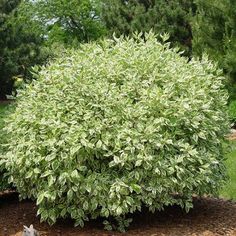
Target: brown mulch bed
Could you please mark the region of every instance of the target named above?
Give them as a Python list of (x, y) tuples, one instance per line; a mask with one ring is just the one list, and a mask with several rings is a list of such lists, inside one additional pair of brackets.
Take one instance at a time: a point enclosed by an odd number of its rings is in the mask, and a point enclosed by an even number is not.
[(141, 236), (196, 236), (219, 236), (217, 235), (231, 236), (236, 235), (236, 203), (220, 199), (204, 198), (199, 199), (197, 198), (194, 199), (194, 208), (187, 214), (178, 207), (169, 207), (165, 209), (165, 211), (152, 214), (146, 211), (134, 215), (134, 220), (128, 232), (123, 234), (116, 232), (108, 232), (103, 230), (101, 220), (92, 221), (86, 224), (83, 229), (73, 227), (73, 222), (69, 220), (60, 221), (55, 225), (51, 227), (45, 223), (40, 224), (39, 218), (36, 217), (36, 207), (34, 203), (30, 201), (24, 201), (19, 203), (17, 194), (13, 193), (9, 193), (0, 195), (0, 236), (13, 235), (21, 236), (22, 226), (33, 224), (35, 228), (39, 230), (41, 236), (78, 236), (116, 236), (120, 235)]

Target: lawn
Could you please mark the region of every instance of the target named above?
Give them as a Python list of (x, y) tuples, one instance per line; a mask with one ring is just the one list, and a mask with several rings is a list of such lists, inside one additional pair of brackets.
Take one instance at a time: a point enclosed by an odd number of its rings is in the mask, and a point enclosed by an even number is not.
[(236, 200), (236, 141), (232, 141), (231, 144), (232, 148), (231, 152), (227, 155), (227, 159), (226, 164), (229, 176), (229, 179), (226, 185), (221, 192), (221, 196), (228, 199), (232, 199)]
[[(229, 176), (229, 179), (226, 185), (221, 192), (220, 196), (224, 198), (236, 200), (236, 141), (232, 142), (231, 143), (232, 149), (230, 153), (228, 154), (227, 155), (227, 159), (226, 164)], [(7, 104), (0, 104), (0, 131), (3, 127), (3, 121), (4, 113), (7, 107)]]

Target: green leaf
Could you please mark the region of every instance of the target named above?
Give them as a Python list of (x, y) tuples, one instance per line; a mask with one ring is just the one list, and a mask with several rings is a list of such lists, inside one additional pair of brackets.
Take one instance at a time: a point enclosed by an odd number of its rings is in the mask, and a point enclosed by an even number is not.
[(136, 167), (141, 166), (142, 162), (142, 160), (137, 160), (135, 164), (135, 166), (138, 166)]
[(39, 205), (41, 204), (44, 199), (44, 195), (45, 196), (43, 192), (42, 194), (41, 194), (37, 197), (37, 201), (36, 204)]
[(100, 140), (98, 140), (97, 144), (96, 142), (96, 146), (99, 150), (102, 146), (102, 141)]
[(141, 194), (141, 187), (139, 185), (135, 184), (131, 184), (131, 189), (135, 191), (135, 192), (139, 194), (140, 192)]
[(123, 211), (121, 207), (119, 206), (118, 208), (117, 206), (116, 213), (118, 216), (121, 215)]
[(83, 220), (79, 219), (77, 220), (76, 220), (74, 225), (76, 226), (74, 227), (80, 226), (82, 229), (84, 226), (84, 224)]
[(88, 202), (86, 201), (84, 201), (83, 204), (83, 208), (84, 210), (88, 210), (89, 206)]
[(67, 193), (67, 197), (68, 201), (71, 201), (73, 197), (73, 191), (70, 189)]

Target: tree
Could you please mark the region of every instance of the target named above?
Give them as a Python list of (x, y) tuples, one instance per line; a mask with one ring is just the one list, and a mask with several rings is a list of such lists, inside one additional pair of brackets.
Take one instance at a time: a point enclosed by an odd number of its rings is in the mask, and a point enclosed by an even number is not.
[(198, 0), (196, 1), (197, 9), (197, 13), (194, 18), (192, 22), (193, 36), (193, 50), (195, 55), (201, 56), (205, 53), (208, 54), (211, 59), (218, 62), (220, 67), (223, 68), (224, 72), (229, 75), (229, 80), (228, 87), (230, 92), (231, 100), (236, 98), (236, 32), (236, 7), (231, 7), (235, 4), (235, 0), (212, 0), (208, 1)]
[(69, 45), (77, 44), (81, 42), (86, 42), (97, 39), (105, 34), (105, 28), (99, 17), (99, 13), (98, 12), (99, 6), (96, 0), (69, 0), (71, 1), (63, 0), (38, 0), (34, 1), (28, 0), (24, 0), (21, 5), (21, 15), (24, 19), (25, 15), (29, 18), (33, 19), (37, 29), (43, 33), (46, 39), (46, 42), (50, 45), (56, 42), (63, 43)]
[(25, 78), (29, 77), (29, 68), (33, 65), (42, 61), (43, 58), (40, 50), (41, 38), (33, 32), (28, 29), (28, 30), (22, 25), (17, 24), (17, 8), (20, 4), (20, 0), (0, 0), (0, 99), (5, 99), (7, 94), (11, 94), (13, 89), (14, 81), (14, 76), (17, 76)]
[(191, 15), (195, 10), (195, 6), (192, 0), (168, 0), (170, 1), (162, 0), (103, 0), (102, 9), (102, 17), (111, 34), (114, 32), (119, 35), (123, 34), (128, 35), (136, 31), (148, 32), (151, 28), (157, 34), (167, 32), (170, 36), (170, 41), (184, 49), (188, 55), (191, 53), (191, 47), (192, 35), (190, 21)]

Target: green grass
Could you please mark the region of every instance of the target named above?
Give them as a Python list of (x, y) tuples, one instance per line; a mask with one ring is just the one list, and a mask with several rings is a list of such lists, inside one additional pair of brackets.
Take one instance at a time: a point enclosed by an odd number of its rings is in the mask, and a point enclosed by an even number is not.
[[(227, 159), (226, 164), (229, 176), (229, 179), (226, 185), (223, 189), (220, 194), (220, 196), (228, 199), (232, 199), (236, 200), (236, 141), (235, 141), (233, 142), (232, 143), (232, 151), (228, 154), (227, 155)], [(3, 122), (4, 114), (7, 108), (7, 104), (0, 104), (0, 132), (4, 125)]]
[(2, 105), (0, 102), (0, 117), (1, 115), (5, 110), (7, 106), (8, 105), (3, 103)]
[(226, 164), (229, 177), (229, 179), (226, 185), (221, 192), (221, 197), (225, 197), (224, 198), (236, 200), (236, 141), (235, 141), (231, 143), (232, 147), (232, 150), (227, 156)]

